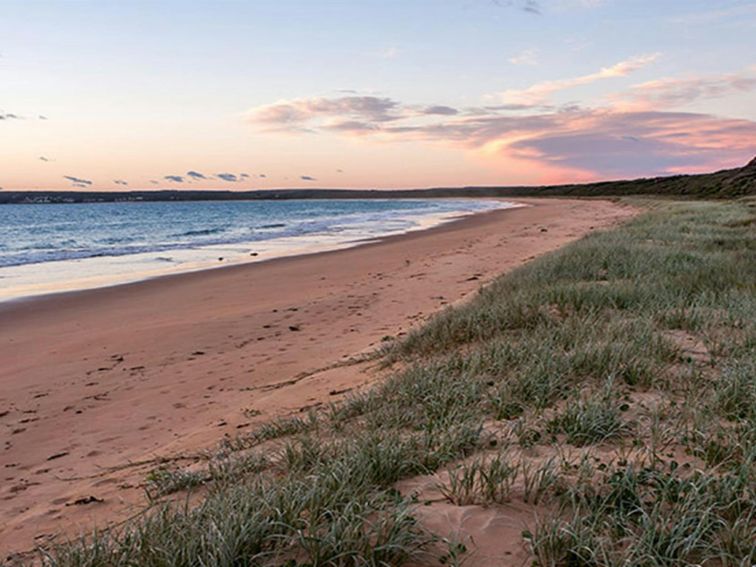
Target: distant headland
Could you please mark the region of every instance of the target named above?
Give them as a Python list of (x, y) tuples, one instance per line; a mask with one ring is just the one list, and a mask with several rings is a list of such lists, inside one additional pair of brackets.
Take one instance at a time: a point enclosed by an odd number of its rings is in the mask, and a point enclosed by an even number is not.
[(631, 195), (653, 195), (698, 198), (735, 198), (756, 194), (756, 157), (743, 167), (702, 174), (679, 175), (577, 184), (570, 184), (547, 186), (474, 186), (392, 190), (364, 189), (357, 190), (320, 188), (310, 189), (283, 189), (240, 191), (208, 190), (142, 190), (111, 192), (105, 191), (0, 191), (0, 204), (49, 204), (115, 202), (135, 202), (265, 200), (318, 199), (394, 199), (417, 198), (482, 198), (528, 196), (535, 197), (548, 196), (605, 197)]

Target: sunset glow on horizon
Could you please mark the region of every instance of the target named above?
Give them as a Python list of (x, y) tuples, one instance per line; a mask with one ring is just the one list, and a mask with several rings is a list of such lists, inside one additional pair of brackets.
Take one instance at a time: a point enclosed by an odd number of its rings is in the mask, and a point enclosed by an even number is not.
[(478, 185), (535, 185), (699, 172), (741, 166), (756, 155), (756, 1), (651, 0), (369, 0), (354, 2), (287, 0), (180, 2), (176, 0), (119, 2), (94, 1), (0, 0), (0, 186), (5, 190), (129, 190), (144, 189), (391, 188)]

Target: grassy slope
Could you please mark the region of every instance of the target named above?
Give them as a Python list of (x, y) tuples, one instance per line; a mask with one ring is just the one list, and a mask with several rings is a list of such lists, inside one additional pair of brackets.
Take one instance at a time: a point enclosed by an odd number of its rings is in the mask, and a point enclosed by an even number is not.
[(576, 196), (597, 197), (639, 195), (647, 195), (711, 199), (728, 199), (756, 195), (756, 157), (751, 162), (740, 168), (719, 171), (710, 173), (600, 182), (594, 183), (548, 186), (533, 188), (512, 187), (492, 188), (469, 188), (484, 195), (492, 191), (498, 196)]
[[(316, 565), (398, 565), (419, 554), (438, 565), (438, 543), (412, 517), (413, 502), (392, 488), (398, 479), (449, 469), (442, 492), (451, 502), (501, 506), (514, 499), (553, 512), (522, 536), (538, 565), (674, 565), (678, 564), (749, 565), (756, 560), (756, 414), (756, 205), (743, 202), (650, 203), (650, 211), (622, 228), (589, 236), (498, 279), (468, 305), (447, 311), (383, 354), (388, 363), (401, 361), (401, 369), (379, 387), (310, 417), (278, 420), (253, 434), (225, 442), (199, 472), (160, 470), (149, 478), (152, 498), (202, 484), (203, 503), (191, 508), (167, 504), (121, 531), (60, 547), (44, 557), (49, 565)], [(460, 548), (443, 559), (453, 561)]]

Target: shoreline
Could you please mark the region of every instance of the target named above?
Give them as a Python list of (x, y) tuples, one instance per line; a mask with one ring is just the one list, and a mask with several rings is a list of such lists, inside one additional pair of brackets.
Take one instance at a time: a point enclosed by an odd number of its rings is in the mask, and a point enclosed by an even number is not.
[[(359, 357), (390, 337), (401, 336), (446, 306), (463, 301), (496, 276), (597, 229), (611, 226), (635, 214), (630, 207), (605, 201), (521, 199), (531, 207), (493, 210), (427, 229), (389, 237), (350, 248), (175, 275), (111, 287), (50, 295), (0, 305), (0, 359), (9, 361), (0, 371), (0, 423), (8, 440), (0, 451), (5, 483), (0, 495), (0, 513), (9, 520), (0, 530), (0, 551), (22, 552), (62, 534), (68, 536), (126, 518), (143, 508), (145, 476), (166, 458), (191, 463), (198, 453), (214, 446), (223, 436), (246, 432), (277, 416), (295, 414), (336, 400), (381, 378), (380, 370)], [(92, 496), (97, 500), (75, 504)]]
[[(393, 237), (424, 231), (462, 220), (475, 215), (525, 206), (508, 199), (477, 199), (483, 203), (498, 203), (497, 207), (478, 210), (462, 210), (419, 215), (413, 218), (414, 226), (401, 230), (387, 230), (385, 234), (344, 237), (336, 233), (282, 236), (262, 240), (221, 242), (155, 250), (126, 254), (100, 255), (0, 267), (0, 280), (11, 278), (10, 288), (4, 289), (0, 285), (0, 310), (5, 303), (28, 300), (46, 296), (105, 288), (196, 272), (258, 263), (271, 260), (347, 249)], [(69, 276), (64, 280), (46, 279), (50, 273), (59, 273), (65, 271)], [(451, 202), (459, 199), (444, 199)], [(166, 263), (156, 263), (159, 259)]]
[(476, 223), (485, 221), (485, 217), (531, 206), (521, 199), (513, 200), (508, 199), (504, 201), (518, 205), (454, 216), (429, 227), (419, 227), (399, 233), (373, 238), (368, 238), (347, 242), (344, 246), (309, 252), (296, 252), (292, 254), (206, 267), (156, 275), (134, 280), (78, 289), (70, 289), (6, 299), (0, 298), (0, 316), (16, 307), (39, 301), (54, 301), (70, 297), (114, 290), (138, 289), (142, 286), (164, 281), (180, 284), (182, 279), (191, 276), (201, 278), (210, 273), (224, 271), (243, 270), (253, 266), (268, 265), (281, 262), (295, 261), (300, 258), (324, 256), (345, 251), (380, 245), (386, 243), (398, 242), (413, 237), (421, 237), (444, 233), (453, 229), (463, 229), (463, 226), (455, 227), (461, 223), (472, 222)]

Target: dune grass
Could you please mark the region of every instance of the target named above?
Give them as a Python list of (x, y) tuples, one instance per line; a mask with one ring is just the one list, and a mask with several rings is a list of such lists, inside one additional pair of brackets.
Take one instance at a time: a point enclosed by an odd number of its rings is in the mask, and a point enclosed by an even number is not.
[[(103, 532), (41, 552), (43, 563), (52, 566), (400, 565), (405, 562), (439, 564), (431, 544), (439, 539), (413, 519), (413, 496), (400, 494), (393, 486), (402, 479), (449, 469), (440, 491), (451, 503), (506, 507), (512, 499), (550, 511), (522, 535), (536, 565), (751, 565), (756, 559), (756, 243), (753, 227), (756, 202), (669, 203), (648, 201), (648, 211), (622, 227), (590, 236), (497, 279), (465, 306), (447, 310), (383, 352), (387, 364), (401, 362), (401, 368), (376, 387), (304, 419), (282, 419), (261, 428), (251, 436), (225, 442), (204, 473), (154, 473), (159, 494), (201, 483), (204, 494), (194, 507), (173, 499), (119, 530)], [(454, 546), (455, 558), (466, 547)]]

